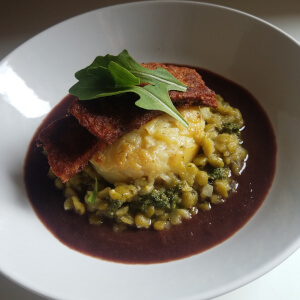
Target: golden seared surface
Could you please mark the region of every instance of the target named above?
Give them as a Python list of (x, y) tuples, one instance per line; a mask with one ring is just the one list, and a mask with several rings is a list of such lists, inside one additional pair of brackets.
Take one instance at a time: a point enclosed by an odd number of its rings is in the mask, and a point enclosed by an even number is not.
[(103, 176), (106, 180), (112, 183), (120, 181), (128, 181), (142, 177), (146, 177), (155, 179), (158, 175), (167, 173), (171, 171), (176, 173), (177, 166), (190, 162), (198, 152), (204, 133), (205, 123), (201, 116), (199, 107), (192, 107), (188, 108), (182, 108), (179, 110), (190, 126), (186, 128), (173, 118), (166, 114), (162, 115), (147, 123), (141, 127), (125, 135), (102, 151), (95, 154), (91, 161), (98, 173)]

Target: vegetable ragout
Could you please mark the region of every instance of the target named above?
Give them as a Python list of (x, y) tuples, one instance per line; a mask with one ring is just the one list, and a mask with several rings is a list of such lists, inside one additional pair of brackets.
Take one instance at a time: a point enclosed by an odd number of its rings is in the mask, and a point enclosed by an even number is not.
[[(238, 176), (244, 168), (247, 157), (247, 150), (243, 148), (241, 134), (244, 124), (240, 111), (232, 107), (219, 96), (217, 96), (218, 108), (204, 107), (193, 107), (178, 109), (189, 123), (189, 128), (186, 128), (176, 120), (169, 116), (164, 114), (125, 135), (102, 151), (95, 154), (85, 169), (71, 178), (66, 183), (62, 183), (61, 179), (56, 177), (50, 169), (49, 175), (55, 179), (56, 186), (64, 190), (65, 200), (64, 206), (65, 210), (72, 210), (81, 215), (88, 214), (90, 224), (99, 225), (109, 219), (115, 231), (123, 230), (128, 227), (143, 228), (153, 228), (157, 230), (169, 229), (172, 225), (177, 225), (197, 214), (198, 210), (210, 210), (214, 205), (218, 205), (226, 201), (231, 194), (236, 192), (238, 185)], [(94, 192), (96, 197), (91, 197)]]

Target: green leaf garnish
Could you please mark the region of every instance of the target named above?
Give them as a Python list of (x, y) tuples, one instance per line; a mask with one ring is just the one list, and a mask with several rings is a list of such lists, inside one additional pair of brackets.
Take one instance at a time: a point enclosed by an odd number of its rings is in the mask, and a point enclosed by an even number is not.
[(130, 72), (125, 68), (116, 63), (112, 61), (111, 61), (108, 66), (108, 69), (112, 75), (114, 79), (115, 85), (118, 87), (128, 87), (138, 85), (140, 84), (140, 82), (139, 78), (136, 77)]
[[(169, 91), (173, 90), (185, 92), (188, 87), (180, 81), (164, 68), (159, 68), (152, 70), (143, 67), (130, 56), (127, 50), (123, 50), (118, 56), (109, 55), (96, 57), (91, 65), (77, 72), (75, 76), (79, 81), (70, 88), (69, 92), (78, 97), (79, 100), (88, 100), (131, 92), (138, 94), (141, 98), (134, 103), (140, 107), (149, 110), (160, 110), (170, 115), (180, 122), (187, 128), (188, 124), (174, 106), (169, 96)], [(140, 86), (141, 83), (147, 84), (144, 87)]]
[(98, 185), (97, 178), (95, 178), (95, 183), (93, 192), (92, 192), (88, 198), (88, 202), (93, 204), (94, 203), (95, 203), (96, 198), (98, 191)]
[(188, 123), (181, 115), (174, 106), (169, 96), (166, 86), (161, 83), (154, 85), (147, 85), (143, 88), (139, 87), (135, 87), (132, 91), (140, 95), (140, 99), (135, 102), (135, 105), (145, 109), (152, 110), (159, 110), (164, 112), (170, 115), (182, 123), (186, 127), (188, 127)]

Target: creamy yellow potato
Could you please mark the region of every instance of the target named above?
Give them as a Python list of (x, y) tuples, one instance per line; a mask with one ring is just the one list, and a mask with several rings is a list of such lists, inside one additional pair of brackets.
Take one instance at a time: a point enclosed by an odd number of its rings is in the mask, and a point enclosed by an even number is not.
[(137, 178), (146, 177), (151, 180), (156, 178), (161, 174), (165, 174), (171, 171), (176, 173), (176, 166), (180, 167), (182, 165), (192, 161), (197, 154), (199, 150), (201, 142), (204, 136), (205, 121), (202, 119), (199, 107), (179, 108), (180, 112), (190, 125), (186, 128), (169, 115), (164, 114), (147, 123), (138, 129), (131, 132), (125, 135), (100, 153), (96, 153), (92, 159), (91, 162), (98, 173), (106, 180), (111, 183), (120, 182), (128, 182)]

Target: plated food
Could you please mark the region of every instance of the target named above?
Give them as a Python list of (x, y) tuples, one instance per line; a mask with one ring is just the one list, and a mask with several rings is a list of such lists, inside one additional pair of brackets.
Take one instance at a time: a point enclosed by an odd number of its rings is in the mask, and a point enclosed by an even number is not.
[[(172, 260), (198, 253), (219, 243), (231, 235), (249, 219), (261, 204), (271, 184), (275, 168), (276, 145), (272, 129), (266, 116), (253, 97), (240, 87), (213, 73), (189, 67), (158, 63), (138, 64), (130, 57), (126, 50), (119, 55), (99, 57), (88, 67), (76, 73), (79, 82), (69, 90), (76, 95), (69, 95), (54, 109), (36, 134), (30, 147), (26, 163), (26, 183), (31, 201), (38, 214), (48, 227), (58, 238), (71, 247), (97, 257), (125, 262), (144, 263)], [(41, 187), (47, 184), (47, 210), (39, 202), (39, 194), (31, 188), (38, 185), (31, 170), (42, 164), (47, 168), (47, 159), (51, 167), (48, 173), (60, 191), (55, 190), (54, 186), (49, 188), (49, 179), (42, 179)], [(253, 175), (255, 162), (251, 160), (251, 142), (264, 141), (264, 153), (268, 153), (266, 174), (262, 185), (260, 174)], [(256, 115), (256, 124), (249, 124), (250, 131), (244, 140), (244, 120), (239, 108)], [(202, 79), (202, 73), (209, 80), (216, 91), (226, 90), (226, 100), (209, 88)], [(47, 158), (38, 151), (37, 146), (43, 147)], [(163, 247), (163, 252), (154, 251), (158, 246)], [(73, 225), (62, 226), (60, 222)], [(256, 187), (249, 190), (249, 184)], [(77, 236), (79, 227), (82, 232)], [(63, 208), (70, 212), (62, 212)]]
[[(96, 299), (100, 294), (109, 300), (118, 298), (121, 290), (124, 299), (156, 298), (163, 299), (211, 299), (244, 285), (268, 272), (299, 248), (299, 184), (297, 180), (299, 171), (298, 136), (300, 86), (297, 81), (300, 65), (300, 45), (283, 32), (255, 17), (227, 8), (196, 2), (147, 2), (105, 8), (82, 15), (57, 25), (24, 44), (1, 63), (4, 78), (9, 79), (15, 93), (8, 95), (0, 95), (2, 142), (1, 166), (0, 171), (2, 193), (0, 234), (1, 238), (0, 265), (1, 272), (27, 288), (46, 297), (56, 299)], [(118, 53), (127, 48), (138, 62), (163, 62), (184, 65), (198, 70), (207, 86), (232, 106), (239, 109), (243, 117), (245, 127), (242, 132), (243, 146), (248, 152), (246, 167), (238, 179), (237, 193), (232, 194), (225, 202), (208, 211), (202, 211), (168, 230), (132, 229), (115, 232), (105, 223), (99, 226), (89, 224), (87, 216), (64, 210), (64, 196), (48, 176), (49, 163), (41, 148), (30, 142), (37, 128), (55, 120), (59, 113), (45, 116), (40, 104), (48, 104), (52, 109), (66, 95), (69, 88), (75, 83), (74, 73), (88, 64), (97, 54)], [(278, 147), (275, 178), (271, 188), (267, 190), (264, 178), (276, 167), (267, 154), (274, 152), (268, 145), (274, 146), (274, 135), (267, 135), (270, 127), (274, 129)], [(29, 195), (33, 205), (28, 200), (23, 182), (23, 161), (30, 143), (27, 160), (32, 166), (28, 179)], [(68, 96), (57, 107), (63, 117), (72, 101), (72, 96)], [(35, 118), (30, 118), (26, 112), (27, 107), (35, 110)], [(27, 105), (33, 92), (38, 105)], [(261, 206), (255, 200), (265, 198)], [(27, 89), (20, 94), (25, 82)], [(118, 289), (114, 288), (117, 281)]]

